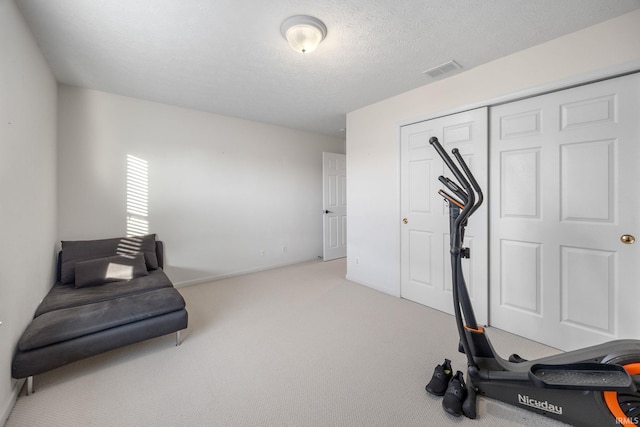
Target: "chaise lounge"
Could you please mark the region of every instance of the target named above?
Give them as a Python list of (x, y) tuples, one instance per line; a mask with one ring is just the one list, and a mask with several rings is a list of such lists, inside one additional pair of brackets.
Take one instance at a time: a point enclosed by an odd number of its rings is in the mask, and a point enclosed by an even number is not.
[(17, 379), (27, 378), (27, 396), (33, 392), (33, 376), (73, 362), (117, 348), (170, 333), (176, 332), (176, 345), (180, 345), (180, 331), (188, 326), (188, 316), (184, 300), (162, 269), (164, 265), (164, 244), (156, 240), (154, 234), (144, 236), (84, 241), (63, 241), (57, 267), (57, 281), (37, 308), (33, 319), (18, 342), (12, 364), (12, 376)]

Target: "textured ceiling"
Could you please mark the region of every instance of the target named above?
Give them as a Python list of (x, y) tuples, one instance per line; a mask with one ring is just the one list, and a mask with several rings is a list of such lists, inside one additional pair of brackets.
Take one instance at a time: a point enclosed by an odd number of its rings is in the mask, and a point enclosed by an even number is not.
[[(640, 0), (403, 0), (395, 2), (383, 0), (15, 0), (39, 44), (58, 81), (66, 84), (329, 135), (343, 136), (346, 112), (436, 81), (422, 72), (452, 59), (464, 67), (459, 72), (640, 8)], [(307, 56), (294, 52), (280, 34), (280, 23), (294, 14), (308, 14), (321, 19), (328, 28), (327, 37), (317, 50)]]

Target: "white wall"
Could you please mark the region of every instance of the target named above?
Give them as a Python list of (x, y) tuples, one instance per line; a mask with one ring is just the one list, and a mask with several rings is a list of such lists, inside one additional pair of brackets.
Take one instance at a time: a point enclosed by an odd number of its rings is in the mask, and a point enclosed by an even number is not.
[(603, 70), (640, 65), (640, 10), (517, 53), (465, 72), (349, 113), (347, 117), (347, 188), (349, 212), (348, 234), (349, 238), (347, 278), (393, 295), (400, 295), (399, 126), (427, 117), (468, 105), (479, 106), (484, 102), (539, 87), (552, 85), (557, 82), (589, 75), (598, 75)]
[(124, 235), (127, 226), (126, 156), (130, 154), (148, 161), (149, 187), (149, 230), (166, 243), (166, 272), (178, 285), (191, 283), (313, 259), (322, 254), (322, 151), (344, 153), (345, 140), (84, 89), (60, 85), (58, 106), (59, 124), (59, 233), (62, 240), (102, 238)]
[(2, 241), (0, 248), (0, 345), (0, 425), (5, 423), (17, 395), (17, 382), (11, 378), (11, 363), (16, 343), (32, 317), (37, 305), (53, 283), (54, 276), (56, 223), (56, 83), (35, 42), (12, 1), (0, 0), (0, 234)]

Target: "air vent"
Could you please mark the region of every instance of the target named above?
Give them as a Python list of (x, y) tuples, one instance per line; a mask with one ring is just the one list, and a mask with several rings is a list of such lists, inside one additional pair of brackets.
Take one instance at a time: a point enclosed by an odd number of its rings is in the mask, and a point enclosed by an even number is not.
[(429, 77), (436, 78), (462, 68), (459, 64), (452, 60), (427, 70), (422, 73), (427, 75), (431, 76)]

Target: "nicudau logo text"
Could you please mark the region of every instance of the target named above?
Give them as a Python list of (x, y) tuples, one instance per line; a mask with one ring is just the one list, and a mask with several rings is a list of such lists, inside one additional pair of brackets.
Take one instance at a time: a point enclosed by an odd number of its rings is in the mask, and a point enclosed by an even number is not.
[(529, 396), (525, 395), (518, 394), (518, 403), (527, 406), (541, 410), (561, 415), (563, 412), (563, 408), (560, 406), (552, 404), (547, 401), (543, 401), (531, 398)]

